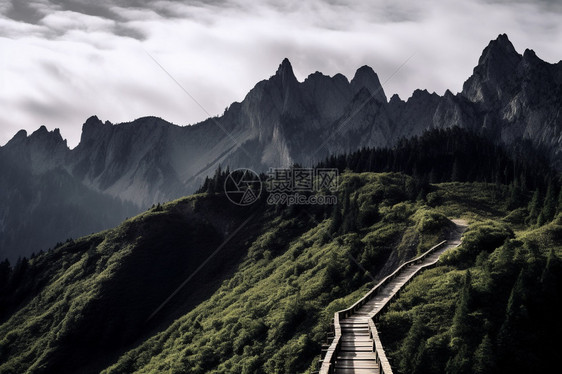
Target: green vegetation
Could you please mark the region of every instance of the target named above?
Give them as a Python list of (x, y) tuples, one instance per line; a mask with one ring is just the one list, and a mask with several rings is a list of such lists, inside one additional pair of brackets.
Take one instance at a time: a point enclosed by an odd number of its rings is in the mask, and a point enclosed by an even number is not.
[[(473, 223), (465, 234), (461, 246), (445, 254), (441, 266), (424, 272), (410, 283), (381, 318), (378, 326), (394, 370), (399, 373), (499, 373), (550, 372), (560, 345), (556, 343), (562, 331), (560, 320), (562, 305), (560, 298), (562, 290), (562, 215), (539, 228), (535, 225), (525, 226), (523, 220), (513, 220), (514, 212), (509, 212), (509, 194), (505, 194), (505, 200), (497, 199), (494, 207), (486, 203), (494, 199), (478, 197), (488, 193), (484, 186), (445, 184), (432, 194), (441, 202), (456, 202), (437, 207), (438, 211), (463, 211)], [(473, 203), (469, 204), (469, 195), (473, 197)], [(503, 195), (497, 190), (496, 197)]]
[(203, 260), (212, 249), (219, 245), (225, 227), (240, 223), (245, 213), (233, 210), (221, 218), (220, 224), (210, 225), (205, 214), (193, 214), (198, 205), (213, 211), (221, 201), (201, 201), (196, 196), (170, 203), (124, 222), (118, 228), (66, 243), (54, 250), (20, 262), (4, 276), (8, 280), (0, 286), (1, 323), (0, 330), (0, 373), (40, 372), (44, 370), (58, 372), (95, 371), (126, 344), (150, 332), (157, 323), (168, 323), (174, 315), (172, 307), (187, 308), (205, 298), (216, 289), (213, 276), (224, 275), (245, 250), (241, 242), (225, 251), (226, 256), (221, 263), (212, 264), (192, 283), (193, 289), (187, 289), (168, 309), (164, 309), (153, 324), (146, 324), (148, 316)]
[[(59, 372), (100, 371), (105, 367), (105, 373), (148, 372), (282, 372), (289, 373), (304, 372), (312, 368), (334, 312), (351, 304), (373, 285), (372, 277), (380, 278), (401, 262), (428, 248), (446, 235), (450, 223), (443, 216), (408, 192), (412, 178), (399, 174), (344, 174), (338, 206), (292, 207), (268, 206), (261, 201), (251, 210), (233, 207), (220, 195), (198, 195), (160, 206), (127, 221), (115, 229), (67, 243), (56, 249), (35, 257), (8, 274), (8, 286), (2, 288), (2, 302), (8, 312), (0, 326), (0, 373), (53, 371)], [(147, 319), (159, 305), (221, 242), (223, 238), (252, 213), (257, 215), (191, 283), (179, 292), (166, 307), (147, 323)], [(334, 210), (341, 217), (340, 224), (333, 225)]]
[[(96, 373), (299, 373), (312, 372), (334, 312), (349, 306), (402, 262), (430, 248), (448, 235), (453, 217), (463, 217), (471, 223), (461, 246), (445, 254), (442, 264), (415, 277), (380, 320), (381, 336), (395, 371), (405, 373), (461, 373), (546, 372), (560, 345), (548, 345), (560, 336), (562, 253), (562, 191), (556, 175), (537, 159), (511, 160), (502, 149), (458, 129), (436, 131), (401, 143), (392, 150), (364, 150), (327, 160), (322, 166), (348, 170), (342, 175), (337, 206), (269, 206), (265, 196), (248, 208), (233, 206), (220, 191), (228, 172), (220, 170), (207, 179), (197, 195), (154, 207), (110, 230), (58, 245), (55, 249), (19, 261), (13, 266), (0, 262), (0, 373)], [(219, 246), (221, 251), (200, 267)], [(189, 278), (185, 288), (177, 287)], [(220, 246), (232, 234), (227, 244)]]
[[(391, 257), (392, 248), (401, 243), (406, 235), (411, 236), (407, 242), (412, 248), (404, 248), (405, 256), (415, 254), (420, 246), (429, 246), (439, 239), (439, 233), (449, 222), (429, 227), (420, 222), (439, 215), (428, 208), (422, 212), (417, 203), (408, 199), (402, 186), (408, 178), (400, 175), (383, 175), (364, 174), (344, 176), (343, 203), (332, 210), (341, 210), (341, 224), (334, 226), (331, 217), (309, 223), (310, 217), (306, 214), (288, 210), (278, 218), (273, 218), (264, 231), (250, 246), (247, 258), (241, 263), (233, 277), (225, 281), (212, 297), (178, 320), (169, 328), (123, 356), (104, 373), (149, 372), (234, 373), (278, 372), (289, 373), (303, 372), (312, 368), (334, 312), (354, 302), (373, 285), (369, 278), (349, 257), (355, 257), (369, 273), (377, 274), (388, 261), (400, 261)], [(372, 225), (365, 227), (358, 215), (346, 214), (345, 204), (356, 204), (361, 207), (380, 207), (379, 219), (366, 220)], [(301, 236), (291, 236), (287, 231), (296, 226), (310, 227)]]

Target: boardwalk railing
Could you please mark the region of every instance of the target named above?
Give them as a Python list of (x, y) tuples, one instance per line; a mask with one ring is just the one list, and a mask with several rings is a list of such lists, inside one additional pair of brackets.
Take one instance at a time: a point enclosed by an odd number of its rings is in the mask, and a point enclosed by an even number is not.
[[(334, 373), (335, 362), (341, 346), (341, 329), (340, 320), (347, 318), (354, 314), (360, 308), (377, 295), (380, 290), (391, 281), (397, 277), (404, 268), (412, 265), (421, 263), (429, 255), (446, 244), (447, 241), (442, 241), (419, 256), (402, 264), (396, 270), (381, 281), (349, 308), (335, 312), (333, 321), (332, 330), (329, 339), (333, 339), (328, 348), (322, 351), (321, 361), (320, 374), (330, 374)], [(381, 374), (392, 374), (392, 370), (382, 346), (374, 321), (375, 316), (383, 310), (388, 305), (388, 301), (379, 311), (369, 316), (369, 332), (370, 336), (373, 341), (373, 350), (376, 355), (376, 360), (379, 365)], [(434, 264), (427, 264), (429, 266)]]

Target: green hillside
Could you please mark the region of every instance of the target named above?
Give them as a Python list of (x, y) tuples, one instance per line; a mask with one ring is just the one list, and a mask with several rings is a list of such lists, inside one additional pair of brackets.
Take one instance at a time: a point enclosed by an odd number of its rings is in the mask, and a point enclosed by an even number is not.
[[(543, 297), (559, 292), (560, 279), (553, 270), (560, 263), (560, 218), (538, 229), (524, 224), (529, 215), (526, 208), (520, 208), (518, 215), (510, 212), (510, 187), (483, 183), (448, 183), (428, 187), (403, 174), (344, 173), (337, 206), (268, 206), (264, 199), (247, 208), (233, 206), (220, 194), (200, 194), (158, 206), (110, 230), (73, 241), (9, 268), (1, 265), (0, 373), (134, 373), (301, 373), (313, 370), (334, 311), (347, 307), (399, 264), (447, 237), (453, 217), (465, 217), (472, 223), (461, 247), (447, 256), (445, 265), (424, 273), (409, 285), (381, 321), (381, 335), (397, 372), (438, 372), (446, 366), (451, 373), (459, 367), (475, 368), (476, 362), (489, 362), (489, 350), (501, 349), (504, 356), (493, 363), (498, 367), (524, 343), (507, 335), (524, 333), (519, 324), (527, 318), (535, 321), (526, 328), (544, 328), (560, 310), (555, 298)], [(549, 315), (521, 314), (526, 302), (533, 303), (533, 313), (549, 304)], [(218, 247), (222, 248), (183, 288), (177, 289)], [(160, 309), (161, 305), (175, 290), (179, 291)], [(231, 235), (226, 245), (219, 247)]]
[[(15, 266), (2, 290), (3, 322), (0, 328), (0, 373), (98, 371), (115, 362), (106, 372), (122, 372), (182, 367), (188, 372), (205, 372), (212, 369), (227, 372), (263, 367), (265, 371), (297, 372), (306, 370), (317, 354), (333, 311), (354, 300), (394, 265), (436, 243), (443, 235), (448, 221), (406, 192), (412, 178), (397, 174), (365, 174), (344, 176), (340, 205), (336, 207), (286, 208), (258, 203), (250, 209), (236, 208), (220, 195), (198, 195), (166, 204), (127, 221), (115, 229), (70, 242)], [(147, 322), (150, 315), (220, 244), (224, 238), (253, 213), (253, 219), (162, 310)], [(337, 226), (331, 217), (336, 213), (342, 216)]]
[[(506, 373), (553, 372), (561, 345), (559, 338), (562, 332), (562, 234), (562, 214), (550, 223), (539, 228), (513, 224), (513, 212), (502, 219), (491, 220), (477, 214), (465, 235), (463, 245), (445, 254), (439, 266), (414, 279), (400, 294), (379, 321), (382, 339), (395, 373)], [(447, 212), (454, 203), (439, 210)], [(452, 186), (441, 186), (449, 191)], [(458, 201), (459, 196), (450, 196)]]

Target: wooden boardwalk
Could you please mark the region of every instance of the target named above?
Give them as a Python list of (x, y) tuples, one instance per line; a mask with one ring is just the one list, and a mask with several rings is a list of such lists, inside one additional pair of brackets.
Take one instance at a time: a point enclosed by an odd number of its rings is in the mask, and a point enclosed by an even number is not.
[[(454, 220), (457, 227), (447, 242), (425, 256), (419, 262), (415, 262), (403, 267), (387, 282), (382, 283), (374, 296), (359, 307), (354, 310), (352, 314), (344, 318), (339, 318), (340, 335), (337, 349), (330, 368), (329, 373), (380, 373), (381, 357), (377, 357), (377, 353), (374, 347), (381, 344), (373, 322), (373, 319), (401, 288), (418, 273), (421, 269), (435, 264), (444, 252), (460, 244), (462, 234), (466, 228), (466, 222), (461, 220)], [(386, 368), (390, 368), (385, 356), (384, 361)], [(369, 323), (373, 324), (370, 329)]]

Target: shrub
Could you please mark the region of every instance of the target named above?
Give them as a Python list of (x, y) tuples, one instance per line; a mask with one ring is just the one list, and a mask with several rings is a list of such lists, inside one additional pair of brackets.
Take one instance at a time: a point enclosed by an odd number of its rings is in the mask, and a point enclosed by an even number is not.
[(448, 264), (456, 265), (460, 268), (465, 268), (472, 265), (480, 252), (484, 251), (489, 253), (500, 246), (509, 238), (513, 238), (515, 233), (504, 223), (496, 221), (484, 221), (486, 222), (477, 223), (469, 227), (468, 231), (464, 235), (463, 241), (462, 245), (444, 254), (443, 261)]

